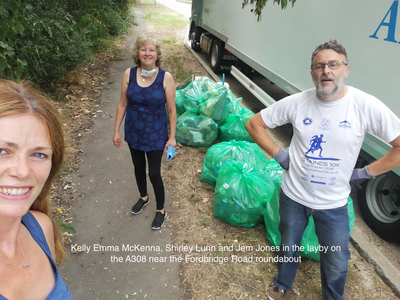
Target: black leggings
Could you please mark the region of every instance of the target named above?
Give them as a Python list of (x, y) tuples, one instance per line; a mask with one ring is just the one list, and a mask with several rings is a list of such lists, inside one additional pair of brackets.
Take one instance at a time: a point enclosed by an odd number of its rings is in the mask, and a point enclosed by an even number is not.
[(141, 197), (145, 197), (148, 195), (147, 190), (146, 165), (146, 160), (145, 156), (147, 156), (148, 165), (149, 171), (149, 177), (153, 187), (156, 200), (156, 206), (157, 210), (162, 210), (164, 207), (165, 199), (165, 195), (163, 181), (161, 175), (161, 161), (163, 153), (163, 150), (157, 150), (146, 152), (140, 150), (134, 149), (130, 146), (129, 147), (134, 167), (134, 171), (137, 184), (139, 191)]

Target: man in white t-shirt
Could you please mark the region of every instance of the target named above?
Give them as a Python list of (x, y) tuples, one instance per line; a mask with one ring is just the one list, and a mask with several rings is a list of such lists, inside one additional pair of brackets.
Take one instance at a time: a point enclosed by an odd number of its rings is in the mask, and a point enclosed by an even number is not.
[[(345, 85), (345, 80), (349, 74), (350, 69), (345, 48), (335, 40), (330, 40), (318, 46), (312, 54), (311, 75), (315, 88), (287, 97), (262, 110), (247, 123), (246, 129), (258, 145), (277, 160), (285, 170), (282, 180), (279, 211), (280, 215), (280, 232), (282, 237), (279, 256), (284, 257), (298, 257), (298, 250), (294, 245), (300, 246), (301, 239), (308, 222), (309, 216), (313, 216), (317, 238), (321, 246), (328, 247), (322, 249), (341, 249), (341, 251), (320, 251), (322, 295), (324, 299), (343, 299), (347, 272), (347, 263), (350, 258), (349, 243), (349, 221), (347, 201), (352, 186), (358, 186), (362, 182), (400, 166), (400, 119), (375, 97), (353, 87)], [(360, 169), (354, 169), (364, 138), (367, 132), (379, 137), (384, 141), (391, 144), (392, 148), (380, 159)], [(288, 262), (278, 263), (278, 273), (268, 291), (268, 297), (272, 300), (282, 299), (285, 291), (290, 289), (293, 285), (297, 269), (297, 258)], [(271, 138), (265, 129), (280, 126), (291, 122), (293, 129), (293, 135), (288, 152), (280, 148)]]

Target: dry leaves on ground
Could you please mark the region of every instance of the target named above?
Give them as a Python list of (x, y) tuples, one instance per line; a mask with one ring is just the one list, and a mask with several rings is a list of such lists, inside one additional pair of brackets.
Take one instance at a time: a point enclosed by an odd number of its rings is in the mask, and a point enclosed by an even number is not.
[(80, 145), (82, 137), (90, 132), (95, 120), (100, 112), (99, 107), (104, 89), (105, 82), (108, 78), (109, 66), (110, 61), (123, 58), (110, 54), (104, 54), (96, 57), (94, 61), (87, 64), (86, 68), (81, 68), (77, 70), (72, 74), (66, 74), (64, 82), (59, 83), (55, 93), (51, 97), (56, 99), (54, 103), (58, 109), (63, 125), (67, 148), (63, 166), (59, 174), (53, 182), (51, 197), (53, 218), (57, 221), (63, 231), (63, 235), (67, 244), (70, 243), (70, 236), (74, 232), (74, 228), (69, 224), (72, 220), (71, 210), (76, 196), (74, 188), (74, 177), (82, 162)]

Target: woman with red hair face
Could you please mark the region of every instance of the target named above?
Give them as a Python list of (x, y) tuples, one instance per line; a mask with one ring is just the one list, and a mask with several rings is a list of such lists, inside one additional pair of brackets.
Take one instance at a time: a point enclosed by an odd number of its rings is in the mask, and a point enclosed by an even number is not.
[(62, 300), (72, 299), (69, 289), (64, 283), (58, 271), (58, 266), (62, 261), (65, 255), (59, 236), (59, 229), (52, 220), (49, 198), (53, 178), (59, 170), (63, 162), (64, 152), (64, 138), (57, 111), (49, 99), (26, 82), (17, 83), (6, 80), (0, 80), (0, 236), (0, 299), (53, 299)]

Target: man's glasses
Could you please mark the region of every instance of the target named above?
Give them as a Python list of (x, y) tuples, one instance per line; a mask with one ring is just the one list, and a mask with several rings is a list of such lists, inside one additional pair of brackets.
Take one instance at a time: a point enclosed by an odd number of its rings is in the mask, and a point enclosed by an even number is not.
[(328, 66), (330, 70), (334, 70), (339, 69), (342, 65), (343, 64), (346, 66), (349, 64), (345, 62), (340, 60), (333, 60), (326, 63), (318, 63), (311, 65), (311, 70), (315, 72), (321, 72), (324, 70), (326, 65)]

